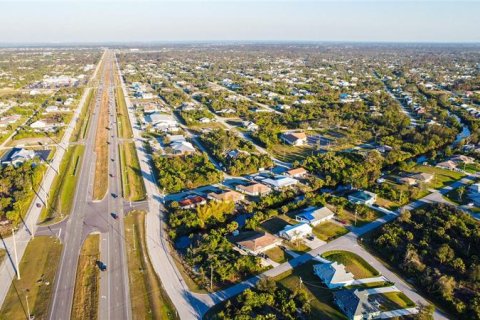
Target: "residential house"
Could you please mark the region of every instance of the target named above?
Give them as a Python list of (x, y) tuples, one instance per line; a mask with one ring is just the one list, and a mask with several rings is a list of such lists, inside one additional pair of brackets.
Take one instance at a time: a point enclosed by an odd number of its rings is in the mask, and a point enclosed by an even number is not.
[(295, 216), (296, 221), (297, 221), (310, 224), (310, 225), (315, 226), (322, 222), (332, 219), (334, 216), (334, 214), (329, 208), (325, 207), (309, 207), (305, 209), (300, 213)]
[(300, 223), (298, 224), (285, 226), (285, 228), (278, 233), (279, 236), (287, 240), (292, 241), (303, 238), (307, 236), (312, 234), (312, 229), (310, 225), (306, 223)]
[(271, 178), (263, 179), (262, 182), (271, 186), (275, 189), (277, 190), (288, 187), (298, 184), (298, 180), (288, 177), (280, 175), (278, 175)]
[(471, 157), (463, 155), (456, 155), (449, 159), (452, 161), (456, 163), (473, 164), (475, 161), (475, 159)]
[(176, 155), (180, 155), (191, 154), (195, 152), (196, 151), (194, 147), (190, 142), (184, 141), (177, 141), (172, 143), (168, 146), (172, 149), (172, 153)]
[(15, 147), (8, 152), (4, 154), (0, 161), (2, 165), (10, 165), (17, 166), (21, 164), (26, 161), (32, 160), (36, 158), (40, 159), (42, 161), (46, 161), (50, 154), (51, 150), (36, 150), (26, 149)]
[(353, 203), (355, 204), (359, 204), (372, 205), (375, 203), (376, 199), (376, 194), (371, 192), (362, 190), (358, 190), (348, 196), (348, 200)]
[(260, 183), (251, 183), (253, 184), (245, 185), (238, 185), (236, 186), (236, 190), (244, 193), (251, 196), (262, 196), (267, 194), (271, 192), (273, 190), (272, 189), (265, 185)]
[(372, 302), (368, 299), (369, 295), (368, 290), (360, 290), (345, 290), (333, 291), (334, 301), (347, 317), (348, 319), (352, 320), (356, 320), (373, 319), (378, 317), (381, 313), (378, 307), (371, 303)]
[(307, 142), (307, 137), (305, 133), (303, 132), (287, 132), (289, 133), (284, 133), (280, 136), (281, 140), (287, 144), (294, 146), (302, 146), (306, 144)]
[(254, 255), (258, 255), (260, 253), (264, 252), (277, 246), (281, 244), (282, 240), (270, 234), (263, 232), (246, 232), (236, 237), (242, 239), (235, 242), (239, 248), (244, 250)]
[(336, 262), (329, 263), (324, 263), (318, 264), (313, 266), (314, 274), (317, 275), (326, 286), (331, 289), (336, 288), (352, 285), (355, 280), (353, 274), (347, 271), (346, 270), (344, 265)]
[(443, 169), (450, 170), (457, 170), (457, 165), (454, 161), (448, 160), (447, 161), (441, 162), (436, 165), (436, 167)]
[(191, 209), (197, 207), (195, 206), (206, 204), (206, 199), (198, 195), (190, 195), (186, 197), (178, 202), (181, 209)]
[(308, 172), (307, 170), (301, 167), (293, 169), (291, 169), (285, 172), (286, 175), (292, 178), (301, 178), (305, 176)]
[(235, 203), (242, 201), (246, 198), (244, 195), (238, 192), (232, 190), (228, 190), (220, 193), (210, 192), (207, 196), (208, 199), (216, 201), (231, 201)]
[(433, 180), (434, 176), (434, 174), (426, 173), (418, 173), (410, 175), (410, 178), (414, 179), (416, 182), (417, 183), (429, 183)]

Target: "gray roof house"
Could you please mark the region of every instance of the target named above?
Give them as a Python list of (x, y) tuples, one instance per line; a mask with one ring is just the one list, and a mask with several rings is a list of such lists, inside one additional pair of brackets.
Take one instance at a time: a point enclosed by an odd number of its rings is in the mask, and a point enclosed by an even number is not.
[(344, 313), (348, 319), (355, 320), (372, 319), (378, 317), (382, 312), (368, 300), (369, 294), (367, 290), (360, 290), (342, 290), (333, 292), (335, 302), (338, 306)]
[(345, 266), (336, 262), (332, 262), (330, 263), (324, 263), (318, 264), (313, 267), (315, 275), (317, 275), (327, 287), (331, 289), (351, 285), (353, 284), (355, 280), (353, 274), (346, 271)]

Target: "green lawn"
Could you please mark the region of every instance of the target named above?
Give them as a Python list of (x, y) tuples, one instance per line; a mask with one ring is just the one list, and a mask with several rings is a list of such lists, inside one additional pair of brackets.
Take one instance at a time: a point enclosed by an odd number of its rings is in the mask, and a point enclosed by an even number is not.
[(31, 314), (37, 319), (46, 319), (48, 315), (48, 310), (52, 293), (54, 279), (62, 248), (60, 242), (55, 238), (43, 236), (39, 236), (29, 242), (24, 255), (20, 263), (21, 280), (14, 279), (11, 285), (0, 311), (0, 319), (26, 319), (27, 312), (26, 301), (27, 295)]
[(324, 258), (344, 265), (347, 271), (351, 272), (355, 279), (361, 279), (375, 277), (380, 275), (380, 273), (367, 263), (364, 259), (357, 255), (351, 252), (338, 250), (334, 250), (332, 251), (326, 252), (321, 256)]
[(420, 172), (434, 174), (434, 179), (428, 185), (429, 188), (439, 189), (444, 187), (450, 184), (455, 181), (460, 179), (465, 176), (463, 173), (439, 168), (430, 166), (419, 165), (415, 166), (412, 172)]
[(330, 241), (343, 235), (349, 232), (346, 228), (336, 223), (330, 221), (326, 221), (319, 224), (313, 228), (313, 232), (316, 237), (324, 241)]
[(371, 298), (374, 299), (380, 303), (380, 309), (383, 311), (390, 311), (394, 310), (414, 307), (415, 303), (408, 298), (403, 292), (387, 292), (389, 293), (384, 293), (372, 295)]
[(342, 312), (337, 308), (333, 301), (333, 297), (332, 293), (329, 289), (325, 288), (321, 281), (313, 272), (313, 265), (319, 262), (309, 261), (275, 278), (278, 284), (293, 291), (299, 287), (301, 284), (307, 291), (311, 300), (311, 312), (307, 319), (346, 319)]
[(66, 216), (69, 215), (73, 205), (73, 201), (83, 154), (84, 150), (84, 145), (75, 145), (70, 147), (64, 155), (59, 169), (59, 173), (54, 180), (51, 189), (47, 208), (43, 209), (40, 219), (41, 223), (49, 222), (57, 222)]
[(137, 201), (145, 199), (146, 193), (142, 175), (140, 166), (136, 151), (135, 146), (133, 142), (126, 143), (120, 143), (119, 146), (121, 169), (123, 192), (123, 196), (127, 199), (133, 201)]
[(270, 259), (278, 263), (282, 263), (287, 261), (289, 257), (289, 255), (285, 253), (285, 251), (278, 247), (274, 247), (274, 248), (268, 250), (264, 252)]

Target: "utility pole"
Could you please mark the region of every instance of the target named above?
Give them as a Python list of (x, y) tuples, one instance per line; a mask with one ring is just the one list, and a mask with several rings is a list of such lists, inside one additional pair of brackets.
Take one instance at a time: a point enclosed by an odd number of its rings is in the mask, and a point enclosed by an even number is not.
[(355, 221), (354, 224), (356, 228), (357, 220), (357, 209), (355, 206)]
[(213, 285), (213, 267), (214, 266), (210, 265), (210, 272), (211, 270), (210, 275), (210, 288), (212, 291)]
[(17, 252), (15, 236), (14, 230), (12, 227), (12, 232), (14, 248), (15, 262), (16, 266), (17, 280), (20, 280), (20, 272), (19, 268)]
[(301, 277), (299, 277), (299, 289), (303, 288), (302, 287), (303, 281)]
[(136, 247), (135, 232), (135, 226), (133, 226), (132, 229), (132, 233), (133, 241), (134, 251), (136, 251)]
[(30, 231), (32, 240), (34, 239), (34, 222), (32, 221), (31, 227)]
[(27, 319), (29, 320), (31, 319), (30, 308), (29, 309), (28, 295), (25, 295), (26, 303), (27, 311), (28, 315)]

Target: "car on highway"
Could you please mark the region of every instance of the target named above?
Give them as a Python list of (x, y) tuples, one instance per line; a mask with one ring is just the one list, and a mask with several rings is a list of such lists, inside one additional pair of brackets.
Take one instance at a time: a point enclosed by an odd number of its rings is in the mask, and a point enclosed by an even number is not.
[(106, 271), (107, 269), (107, 265), (101, 261), (97, 260), (96, 263), (98, 267), (101, 271)]
[(119, 196), (117, 194), (113, 193), (111, 193), (111, 195), (113, 198), (117, 198)]
[(112, 211), (111, 215), (114, 219), (118, 219), (118, 214), (117, 214), (113, 212)]

